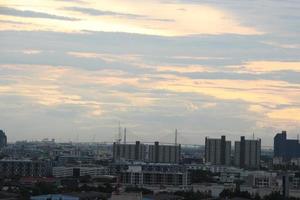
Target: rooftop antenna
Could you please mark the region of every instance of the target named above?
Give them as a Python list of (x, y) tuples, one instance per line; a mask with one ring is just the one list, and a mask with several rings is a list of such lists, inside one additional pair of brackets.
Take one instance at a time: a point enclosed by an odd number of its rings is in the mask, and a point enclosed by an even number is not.
[(120, 122), (119, 120), (118, 131), (118, 137), (117, 142), (120, 143), (121, 141), (121, 129)]
[(126, 135), (127, 132), (125, 127), (124, 130), (124, 141), (123, 141), (125, 145), (126, 143), (126, 138), (127, 140)]
[(253, 131), (253, 141), (255, 138), (254, 132)]
[(177, 141), (178, 133), (177, 129), (175, 129), (175, 146), (177, 146)]
[(91, 143), (95, 142), (96, 136), (96, 134), (93, 134)]
[(299, 144), (300, 143), (299, 138), (299, 134), (297, 134), (297, 139)]

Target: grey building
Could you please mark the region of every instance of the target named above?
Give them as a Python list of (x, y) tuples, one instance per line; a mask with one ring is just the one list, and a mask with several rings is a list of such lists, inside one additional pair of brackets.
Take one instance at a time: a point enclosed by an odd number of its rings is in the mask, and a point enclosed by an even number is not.
[(12, 177), (16, 176), (21, 177), (29, 176), (38, 177), (43, 177), (50, 176), (51, 174), (51, 163), (48, 161), (42, 161), (22, 160), (0, 160), (0, 176), (3, 177)]
[(137, 140), (135, 144), (126, 144), (114, 143), (113, 146), (113, 159), (115, 162), (120, 161), (138, 161), (154, 163), (178, 163), (180, 162), (181, 154), (181, 145), (160, 145), (159, 142), (155, 142), (154, 145), (143, 144), (138, 141)]
[(242, 136), (240, 141), (236, 141), (235, 144), (234, 162), (237, 167), (249, 169), (259, 169), (260, 167), (261, 147), (261, 141), (260, 139), (254, 140), (246, 140), (244, 136)]
[(2, 130), (0, 130), (0, 149), (1, 149), (7, 146), (7, 137), (4, 131)]
[(58, 178), (65, 177), (80, 177), (84, 176), (99, 177), (105, 175), (109, 175), (110, 173), (109, 169), (108, 167), (100, 166), (61, 166), (57, 167), (53, 167), (52, 172), (53, 177), (60, 177)]
[(140, 141), (136, 141), (136, 143), (134, 144), (130, 144), (114, 143), (113, 146), (113, 157), (114, 161), (125, 160), (140, 161), (144, 161), (146, 160), (145, 156), (146, 152), (146, 147), (145, 145), (140, 143)]
[(231, 163), (231, 141), (226, 141), (226, 137), (222, 135), (220, 139), (215, 139), (206, 137), (205, 140), (205, 159), (206, 163), (209, 163), (215, 165), (230, 165)]
[(188, 169), (183, 165), (174, 164), (158, 163), (133, 163), (129, 164), (125, 163), (119, 163), (111, 166), (112, 175), (116, 175), (120, 177), (120, 182), (126, 185), (149, 186), (162, 186), (160, 185), (169, 186), (185, 186), (189, 184)]

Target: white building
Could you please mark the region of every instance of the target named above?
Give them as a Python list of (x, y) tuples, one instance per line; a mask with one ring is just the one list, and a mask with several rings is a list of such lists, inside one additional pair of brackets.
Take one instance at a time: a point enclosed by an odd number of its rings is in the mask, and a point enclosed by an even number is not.
[(96, 167), (90, 166), (80, 166), (78, 167), (53, 167), (53, 172), (52, 172), (54, 177), (79, 177), (86, 176), (97, 177), (105, 175), (109, 175), (109, 169), (106, 167), (94, 166)]

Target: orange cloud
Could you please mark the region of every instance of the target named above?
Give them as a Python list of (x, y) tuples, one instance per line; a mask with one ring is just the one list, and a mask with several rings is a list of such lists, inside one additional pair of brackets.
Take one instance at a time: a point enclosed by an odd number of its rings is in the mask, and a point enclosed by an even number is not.
[(168, 71), (172, 72), (185, 73), (202, 72), (213, 72), (217, 71), (213, 69), (208, 67), (200, 66), (159, 66), (157, 69), (158, 72), (164, 72)]
[(236, 67), (236, 69), (243, 71), (241, 72), (260, 73), (264, 73), (282, 71), (291, 71), (300, 72), (300, 62), (296, 62), (280, 61), (252, 61), (254, 62), (250, 62), (246, 63), (243, 67)]
[(272, 111), (266, 115), (268, 116), (268, 117), (272, 119), (282, 120), (289, 121), (296, 121), (300, 122), (300, 108), (288, 108), (284, 109), (280, 109)]

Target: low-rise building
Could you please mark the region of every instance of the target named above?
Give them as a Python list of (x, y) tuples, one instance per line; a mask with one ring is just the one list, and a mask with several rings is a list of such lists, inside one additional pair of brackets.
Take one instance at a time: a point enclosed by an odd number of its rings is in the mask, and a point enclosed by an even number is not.
[(16, 176), (23, 177), (27, 176), (40, 177), (50, 176), (51, 174), (51, 162), (47, 161), (43, 161), (23, 160), (0, 160), (0, 176), (5, 177), (11, 177)]
[(105, 175), (109, 175), (109, 168), (101, 166), (75, 166), (67, 167), (61, 166), (63, 167), (53, 167), (53, 172), (52, 172), (54, 177), (79, 177), (86, 176), (97, 177)]
[(137, 185), (141, 186), (146, 185), (154, 185), (158, 186), (162, 185), (171, 186), (186, 186), (189, 182), (188, 172), (185, 166), (181, 165), (174, 164), (142, 163), (132, 163), (130, 164), (115, 164), (113, 167), (112, 172), (120, 177), (121, 184), (130, 185)]

